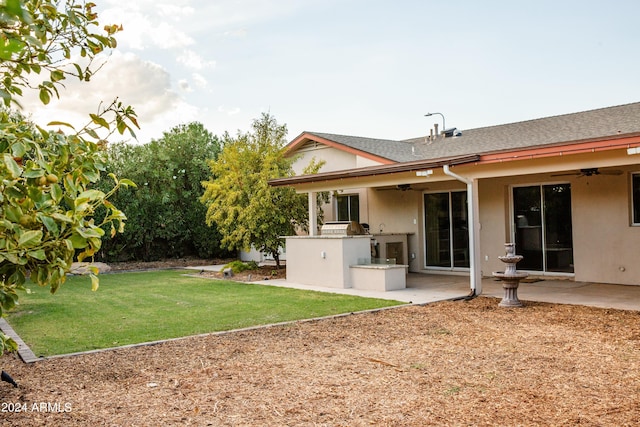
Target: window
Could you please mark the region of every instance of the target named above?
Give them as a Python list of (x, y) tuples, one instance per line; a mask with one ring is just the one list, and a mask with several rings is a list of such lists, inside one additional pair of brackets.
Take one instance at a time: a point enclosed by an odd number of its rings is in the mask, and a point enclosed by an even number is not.
[(571, 189), (570, 184), (554, 184), (517, 187), (513, 187), (513, 224), (515, 224), (515, 235), (516, 253), (525, 257), (518, 264), (518, 269), (534, 271), (569, 273), (574, 273), (573, 254), (572, 224)]
[(640, 226), (640, 173), (635, 173), (637, 174), (632, 174), (632, 221), (633, 225), (637, 225)]
[(343, 195), (341, 196), (337, 196), (337, 221), (354, 221), (359, 222), (359, 195)]
[(424, 195), (425, 228), (426, 248), (426, 267), (445, 268), (469, 268), (470, 264), (469, 256), (467, 206), (467, 191), (430, 193)]

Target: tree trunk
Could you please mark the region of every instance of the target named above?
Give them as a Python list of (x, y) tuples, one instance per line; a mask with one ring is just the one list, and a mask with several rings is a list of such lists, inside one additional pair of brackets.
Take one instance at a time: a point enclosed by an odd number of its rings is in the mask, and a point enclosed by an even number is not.
[(280, 269), (280, 262), (279, 251), (275, 250), (277, 251), (272, 251), (272, 255), (276, 263), (277, 270), (278, 269)]

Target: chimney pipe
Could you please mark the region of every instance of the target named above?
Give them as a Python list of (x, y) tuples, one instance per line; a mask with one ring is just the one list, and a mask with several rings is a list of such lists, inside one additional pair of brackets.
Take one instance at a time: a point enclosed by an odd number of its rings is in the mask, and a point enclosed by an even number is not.
[(438, 124), (436, 122), (434, 125), (436, 138), (439, 135), (438, 130)]

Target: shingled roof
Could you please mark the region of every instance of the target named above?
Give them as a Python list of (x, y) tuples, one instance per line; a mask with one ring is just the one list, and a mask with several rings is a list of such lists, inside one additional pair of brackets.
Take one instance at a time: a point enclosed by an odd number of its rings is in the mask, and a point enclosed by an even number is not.
[(404, 162), (418, 159), (412, 155), (412, 148), (413, 144), (410, 142), (393, 140), (362, 137), (343, 135), (314, 132), (306, 132), (307, 135), (314, 135), (357, 150), (373, 154), (377, 156), (398, 162)]
[(445, 138), (440, 136), (431, 140), (426, 137), (422, 137), (399, 141), (311, 132), (306, 135), (315, 135), (348, 147), (397, 162), (405, 162), (429, 159), (436, 159), (457, 156), (480, 155), (600, 140), (640, 135), (640, 102), (628, 104), (501, 125), (465, 130), (460, 128), (461, 136)]

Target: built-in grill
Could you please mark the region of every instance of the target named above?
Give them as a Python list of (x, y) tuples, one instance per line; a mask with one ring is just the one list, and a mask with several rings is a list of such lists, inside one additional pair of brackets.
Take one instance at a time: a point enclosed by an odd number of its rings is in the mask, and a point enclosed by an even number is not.
[(361, 235), (366, 234), (364, 227), (356, 221), (330, 221), (323, 224), (320, 231), (322, 236), (323, 235), (348, 236), (353, 235)]

